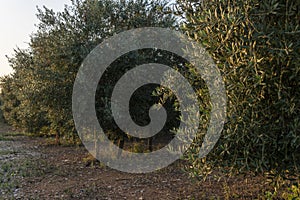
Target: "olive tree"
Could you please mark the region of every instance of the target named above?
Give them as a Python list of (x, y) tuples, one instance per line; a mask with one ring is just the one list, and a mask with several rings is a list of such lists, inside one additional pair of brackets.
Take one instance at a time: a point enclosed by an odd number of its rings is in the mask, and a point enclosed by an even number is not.
[[(203, 45), (211, 55), (220, 70), (225, 82), (228, 100), (227, 111), (227, 120), (219, 142), (211, 153), (205, 158), (198, 157), (202, 137), (199, 138), (186, 155), (191, 164), (188, 168), (192, 170), (192, 174), (199, 176), (211, 173), (212, 167), (224, 167), (223, 169), (266, 171), (274, 170), (279, 171), (294, 170), (299, 168), (300, 148), (300, 117), (299, 63), (300, 44), (299, 40), (300, 32), (299, 28), (300, 6), (299, 1), (269, 0), (260, 1), (254, 0), (227, 0), (197, 1), (177, 0), (175, 7), (175, 14), (182, 18), (181, 30), (191, 38)], [(195, 84), (202, 81), (201, 76), (192, 70), (189, 70), (194, 74), (191, 81)], [(205, 96), (205, 90), (198, 90), (198, 96)], [(209, 104), (209, 97), (203, 103)], [(206, 112), (206, 118), (209, 118), (209, 112)]]
[[(37, 16), (39, 20), (36, 32), (32, 34), (28, 49), (24, 50), (18, 49), (13, 57), (9, 59), (14, 72), (11, 76), (3, 79), (3, 106), (4, 116), (10, 124), (23, 128), (28, 131), (35, 132), (39, 132), (43, 135), (55, 135), (58, 143), (61, 137), (75, 141), (76, 137), (76, 133), (72, 115), (72, 94), (73, 84), (78, 70), (85, 57), (88, 55), (91, 50), (108, 37), (126, 30), (143, 27), (172, 27), (175, 21), (172, 15), (165, 12), (168, 9), (166, 1), (140, 0), (119, 1), (103, 0), (72, 0), (72, 6), (66, 6), (62, 12), (56, 12), (45, 7), (39, 8)], [(99, 85), (99, 90), (104, 87), (108, 88), (112, 85)], [(98, 98), (101, 104), (105, 99)], [(121, 71), (117, 68), (114, 73)], [(104, 82), (109, 83), (109, 78)]]

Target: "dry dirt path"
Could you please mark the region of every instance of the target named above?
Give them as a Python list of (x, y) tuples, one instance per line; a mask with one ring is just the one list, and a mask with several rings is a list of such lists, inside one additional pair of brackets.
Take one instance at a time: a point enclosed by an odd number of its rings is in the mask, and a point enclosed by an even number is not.
[(87, 166), (85, 160), (88, 154), (84, 147), (77, 147), (57, 146), (49, 145), (46, 139), (21, 136), (18, 132), (3, 124), (0, 125), (0, 199), (109, 199), (113, 200), (126, 199), (135, 199), (139, 200), (148, 199), (218, 199), (231, 198), (240, 199), (252, 199), (262, 192), (263, 188), (259, 182), (259, 178), (246, 178), (230, 180), (226, 183), (209, 180), (201, 184), (195, 180), (188, 177), (188, 175), (181, 170), (178, 162), (162, 170), (148, 174), (131, 174), (119, 172), (98, 164), (93, 166)]

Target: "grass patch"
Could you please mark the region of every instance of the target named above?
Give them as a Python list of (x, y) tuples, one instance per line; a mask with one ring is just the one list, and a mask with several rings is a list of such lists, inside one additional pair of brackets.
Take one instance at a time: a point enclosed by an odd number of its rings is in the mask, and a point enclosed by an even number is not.
[(7, 198), (13, 198), (13, 194), (15, 190), (15, 189), (19, 188), (19, 186), (15, 178), (15, 175), (14, 166), (12, 162), (5, 161), (7, 162), (1, 163), (0, 174), (0, 191), (1, 195), (4, 199)]
[(0, 133), (0, 141), (13, 141), (14, 139), (14, 137), (19, 137), (24, 136), (31, 137), (34, 135), (29, 133), (15, 132), (7, 132), (5, 133)]
[(17, 132), (9, 132), (7, 133), (0, 133), (0, 141), (12, 141), (14, 137), (23, 136), (29, 136), (29, 134)]
[(25, 136), (30, 136), (33, 134), (18, 132), (6, 132), (8, 133), (3, 133), (2, 136), (6, 137), (10, 137)]
[[(37, 159), (32, 157), (33, 158), (20, 159), (5, 161), (0, 161), (0, 195), (1, 195), (0, 199), (14, 199), (14, 192), (19, 188), (22, 186), (22, 180), (25, 178), (38, 177), (42, 177), (46, 174), (53, 170), (47, 163), (45, 160), (41, 159)], [(14, 152), (6, 151), (2, 151), (0, 154), (5, 154), (16, 153)]]
[(0, 134), (0, 141), (11, 141), (12, 139), (7, 137), (1, 136)]
[(5, 150), (1, 150), (3, 151), (0, 151), (0, 156), (7, 155), (20, 153), (16, 151)]

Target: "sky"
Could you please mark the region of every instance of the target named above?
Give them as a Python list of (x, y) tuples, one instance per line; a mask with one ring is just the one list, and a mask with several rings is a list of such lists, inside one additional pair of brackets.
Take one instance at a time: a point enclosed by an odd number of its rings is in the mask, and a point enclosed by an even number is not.
[[(36, 31), (36, 27), (35, 26), (38, 22), (36, 15), (37, 13), (37, 6), (41, 8), (45, 5), (48, 8), (50, 8), (57, 12), (63, 10), (65, 5), (71, 5), (71, 0), (0, 0), (0, 77), (8, 74), (12, 73), (12, 70), (5, 55), (12, 57), (14, 53), (14, 49), (20, 48), (23, 49), (27, 48), (30, 41), (30, 35)], [(174, 0), (169, 1), (174, 3)]]
[(30, 41), (30, 35), (36, 30), (35, 26), (38, 22), (36, 15), (37, 11), (36, 6), (42, 8), (43, 5), (54, 10), (55, 11), (59, 11), (63, 10), (65, 4), (69, 5), (71, 4), (70, 0), (0, 0), (0, 76), (6, 75), (12, 72), (12, 70), (9, 65), (6, 56), (7, 55), (11, 57), (13, 54), (15, 49), (18, 47), (22, 49), (27, 48)]

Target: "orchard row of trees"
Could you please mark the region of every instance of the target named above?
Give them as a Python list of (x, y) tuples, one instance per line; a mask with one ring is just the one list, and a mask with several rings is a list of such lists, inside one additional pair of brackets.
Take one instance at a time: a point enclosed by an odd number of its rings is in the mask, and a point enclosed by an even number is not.
[(39, 30), (31, 36), (30, 47), (27, 49), (16, 49), (14, 57), (8, 59), (14, 71), (13, 75), (2, 78), (2, 85), (3, 89), (1, 98), (3, 102), (2, 108), (4, 116), (8, 123), (29, 132), (54, 135), (58, 138), (62, 137), (75, 141), (76, 137), (76, 133), (72, 116), (72, 104), (71, 99), (74, 81), (78, 70), (83, 60), (93, 48), (107, 38), (117, 33), (134, 28), (158, 26), (161, 27), (172, 27), (175, 21), (171, 14), (165, 14), (166, 2), (160, 1), (145, 0), (115, 1), (105, 0), (101, 1), (91, 0), (84, 1), (78, 0), (73, 0), (71, 6), (65, 8), (63, 12), (56, 13), (48, 8), (38, 9), (37, 16), (40, 22), (37, 26)]
[(227, 120), (221, 138), (213, 151), (204, 159), (199, 159), (196, 154), (199, 147), (195, 146), (187, 155), (192, 164), (191, 168), (194, 174), (209, 174), (211, 169), (218, 167), (231, 167), (236, 170), (242, 171), (252, 169), (256, 171), (273, 170), (280, 172), (299, 168), (300, 150), (300, 61), (300, 1), (272, 0), (227, 0), (193, 1), (178, 0), (176, 12), (184, 17), (185, 22), (182, 26), (182, 30), (195, 40), (203, 44), (210, 53), (219, 67), (224, 78), (227, 92)]
[[(228, 100), (227, 119), (221, 138), (212, 152), (204, 159), (197, 158), (201, 136), (186, 154), (185, 159), (191, 161), (189, 168), (194, 175), (209, 174), (212, 167), (234, 167), (230, 169), (263, 171), (276, 169), (277, 171), (294, 170), (300, 167), (300, 44), (300, 1), (272, 0), (219, 0), (201, 1), (179, 0), (170, 5), (163, 1), (139, 0), (118, 1), (98, 0), (73, 0), (71, 5), (62, 12), (56, 13), (48, 8), (38, 9), (38, 31), (31, 36), (30, 47), (26, 49), (17, 49), (14, 56), (9, 59), (15, 73), (1, 79), (2, 92), (1, 97), (3, 114), (7, 123), (30, 132), (54, 135), (75, 141), (77, 137), (72, 116), (72, 89), (76, 74), (82, 61), (94, 47), (105, 39), (122, 31), (140, 27), (160, 27), (175, 28), (201, 44), (209, 51), (220, 70), (225, 82)], [(191, 80), (196, 85), (204, 81), (193, 69), (187, 65)], [(161, 100), (176, 107), (176, 101), (170, 101), (171, 93), (162, 94)], [(200, 97), (207, 94), (204, 86), (196, 90)], [(140, 94), (136, 101), (145, 102), (148, 97)], [(138, 54), (138, 60), (146, 59), (144, 54)], [(203, 118), (209, 119), (209, 112), (203, 112)], [(209, 106), (209, 98), (206, 98), (204, 103)], [(115, 73), (120, 73), (117, 67)], [(169, 129), (174, 124), (170, 123)], [(106, 84), (105, 88), (111, 85)]]

